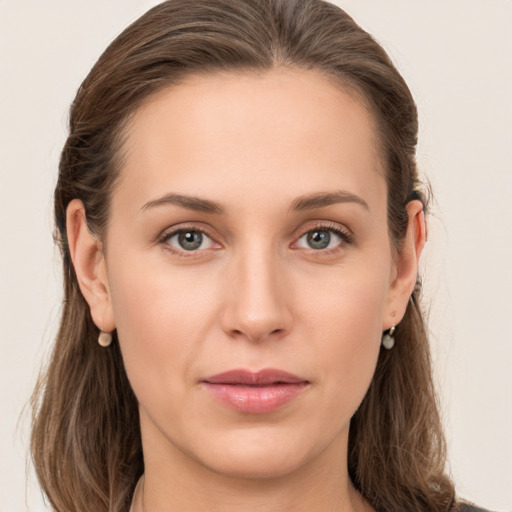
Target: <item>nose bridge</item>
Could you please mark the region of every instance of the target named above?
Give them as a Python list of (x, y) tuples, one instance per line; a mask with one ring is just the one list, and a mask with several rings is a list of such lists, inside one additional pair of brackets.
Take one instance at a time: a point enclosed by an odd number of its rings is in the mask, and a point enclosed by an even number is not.
[(231, 263), (231, 276), (225, 314), (224, 328), (232, 335), (243, 335), (252, 341), (260, 341), (271, 335), (283, 334), (289, 330), (291, 325), (291, 317), (286, 298), (286, 292), (284, 284), (284, 269), (276, 253), (267, 241), (255, 241), (246, 247), (239, 250)]

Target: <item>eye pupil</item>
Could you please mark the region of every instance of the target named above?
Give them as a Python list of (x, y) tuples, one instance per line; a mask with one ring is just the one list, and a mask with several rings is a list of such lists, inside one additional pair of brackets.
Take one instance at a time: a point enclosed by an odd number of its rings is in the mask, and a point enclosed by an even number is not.
[(310, 246), (315, 249), (324, 249), (328, 247), (330, 242), (331, 236), (329, 232), (325, 230), (318, 230), (312, 231), (307, 235), (307, 241)]
[(191, 251), (197, 249), (201, 246), (203, 237), (201, 232), (196, 231), (184, 231), (179, 233), (178, 238), (179, 245), (185, 250)]

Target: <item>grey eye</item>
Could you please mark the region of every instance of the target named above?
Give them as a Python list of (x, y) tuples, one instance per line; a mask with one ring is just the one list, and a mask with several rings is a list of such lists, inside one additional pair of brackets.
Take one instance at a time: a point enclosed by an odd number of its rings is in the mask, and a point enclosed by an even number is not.
[(340, 246), (350, 242), (345, 235), (332, 228), (325, 228), (321, 228), (313, 229), (305, 233), (297, 240), (296, 247), (304, 249), (312, 249), (318, 251), (337, 248), (335, 247)]
[(202, 232), (198, 230), (186, 229), (182, 230), (179, 230), (167, 237), (166, 242), (170, 245), (179, 250), (191, 252), (192, 251), (207, 249), (212, 248), (214, 245), (212, 239)]
[(331, 233), (326, 230), (315, 230), (307, 233), (306, 236), (306, 240), (309, 247), (316, 250), (320, 250), (328, 248), (330, 244), (331, 240)]
[(201, 246), (203, 237), (202, 233), (195, 231), (185, 231), (178, 234), (178, 242), (181, 247), (185, 250), (196, 250)]

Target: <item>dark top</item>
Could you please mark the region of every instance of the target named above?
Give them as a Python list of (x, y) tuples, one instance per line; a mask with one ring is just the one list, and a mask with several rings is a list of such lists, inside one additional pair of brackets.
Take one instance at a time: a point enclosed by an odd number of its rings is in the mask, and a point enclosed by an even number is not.
[(458, 510), (461, 512), (490, 512), (490, 511), (478, 507), (472, 504), (467, 503), (465, 504), (461, 504)]

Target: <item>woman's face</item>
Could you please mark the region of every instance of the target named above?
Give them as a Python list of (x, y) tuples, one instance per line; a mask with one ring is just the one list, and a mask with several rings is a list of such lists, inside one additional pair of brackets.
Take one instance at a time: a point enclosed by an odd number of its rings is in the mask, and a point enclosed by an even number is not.
[(387, 190), (372, 118), (363, 103), (314, 71), (279, 69), (262, 74), (223, 74), (195, 77), (158, 94), (138, 110), (128, 127), (121, 178), (114, 191), (106, 241), (106, 265), (109, 293), (108, 311), (116, 327), (128, 376), (139, 403), (146, 467), (174, 459), (224, 474), (251, 476), (282, 475), (335, 455), (345, 455), (349, 422), (363, 398), (374, 373), (383, 330), (398, 322), (404, 300), (398, 291), (399, 268), (387, 231)]

